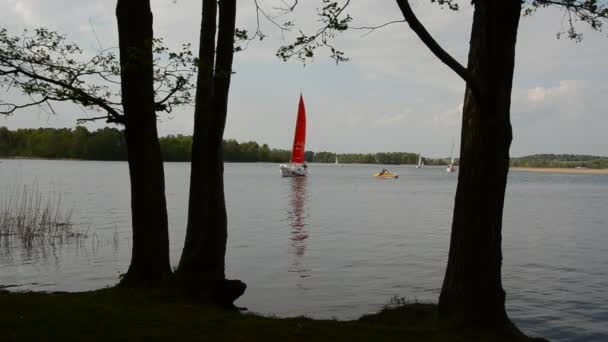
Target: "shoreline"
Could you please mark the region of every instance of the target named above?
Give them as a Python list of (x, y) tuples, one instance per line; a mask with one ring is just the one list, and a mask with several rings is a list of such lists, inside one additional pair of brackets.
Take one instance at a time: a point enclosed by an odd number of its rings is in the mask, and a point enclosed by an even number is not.
[[(312, 319), (301, 316), (284, 318), (257, 314), (251, 311), (230, 311), (208, 306), (185, 297), (175, 288), (157, 289), (130, 289), (113, 287), (94, 291), (69, 293), (14, 292), (0, 291), (0, 322), (0, 335), (4, 341), (72, 341), (103, 342), (119, 340), (182, 341), (329, 341), (417, 341), (447, 342), (452, 341), (521, 341), (522, 339), (480, 326), (458, 327), (449, 321), (439, 321), (436, 304), (420, 303), (407, 303), (385, 308), (376, 313), (365, 315), (355, 320), (339, 321), (332, 319)], [(53, 308), (53, 314), (49, 316), (49, 308)]]
[(541, 167), (510, 167), (509, 170), (512, 171), (538, 172), (553, 173), (562, 173), (583, 174), (608, 174), (608, 169), (604, 169), (576, 168), (563, 168)]
[[(608, 174), (608, 168), (603, 169), (581, 168), (569, 168), (547, 167), (515, 167), (511, 166), (508, 171), (540, 172), (549, 173), (560, 173), (583, 174)], [(66, 158), (51, 158), (29, 157), (10, 157), (0, 156), (0, 162), (3, 160), (47, 160), (70, 161), (90, 161), (113, 162), (127, 162), (127, 160), (100, 160), (88, 159)], [(253, 161), (224, 161), (224, 163), (241, 163), (248, 164), (263, 163), (280, 164), (277, 162)], [(362, 165), (380, 165), (382, 164), (368, 163), (347, 163), (339, 165), (347, 165), (351, 164)], [(170, 163), (174, 162), (181, 163), (188, 163), (191, 161), (166, 161), (165, 159), (164, 163)], [(411, 166), (416, 164), (394, 164), (397, 166)], [(333, 165), (333, 163), (312, 163), (315, 164), (322, 164)], [(445, 166), (443, 165), (428, 165), (431, 166)]]

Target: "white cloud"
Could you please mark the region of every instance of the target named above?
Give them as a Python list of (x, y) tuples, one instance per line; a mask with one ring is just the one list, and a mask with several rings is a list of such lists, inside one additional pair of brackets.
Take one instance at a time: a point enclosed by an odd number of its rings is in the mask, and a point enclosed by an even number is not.
[(577, 96), (579, 91), (583, 85), (584, 82), (575, 80), (561, 80), (558, 86), (546, 88), (547, 87), (538, 86), (528, 90), (528, 100), (532, 103), (542, 103), (546, 101), (552, 101), (556, 99), (562, 99)]
[(31, 5), (28, 2), (21, 0), (14, 2), (14, 12), (20, 16), (26, 24), (31, 24), (33, 20), (33, 13)]

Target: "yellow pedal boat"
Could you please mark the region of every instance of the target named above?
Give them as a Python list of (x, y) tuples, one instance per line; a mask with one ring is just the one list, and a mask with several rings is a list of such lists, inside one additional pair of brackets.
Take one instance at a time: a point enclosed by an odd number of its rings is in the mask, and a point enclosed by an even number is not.
[(396, 173), (386, 172), (378, 172), (373, 174), (373, 176), (377, 178), (388, 179), (394, 179), (399, 177), (400, 176)]

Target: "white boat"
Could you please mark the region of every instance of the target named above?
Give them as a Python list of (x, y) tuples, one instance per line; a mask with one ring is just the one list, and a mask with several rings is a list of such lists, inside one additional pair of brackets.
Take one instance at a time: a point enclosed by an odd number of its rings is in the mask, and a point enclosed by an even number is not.
[(450, 162), (447, 167), (445, 172), (452, 173), (456, 171), (456, 169), (454, 155), (454, 141), (452, 138), (451, 156)]
[(281, 175), (284, 177), (293, 177), (306, 176), (307, 174), (307, 166), (304, 164), (293, 164), (289, 163), (291, 164), (281, 164), (280, 167)]
[(335, 165), (339, 165), (339, 163), (337, 155), (335, 157), (335, 162), (334, 163)]
[(296, 125), (294, 140), (290, 162), (289, 164), (281, 164), (280, 169), (282, 177), (292, 177), (307, 176), (307, 166), (305, 162), (305, 151), (306, 129), (306, 117), (304, 103), (302, 95), (300, 93), (300, 97), (298, 111)]
[(418, 165), (417, 163), (416, 168), (421, 168), (424, 164), (422, 160), (422, 158), (421, 154), (419, 154)]
[(446, 173), (447, 172), (451, 173), (456, 171), (456, 168), (452, 161), (450, 164), (449, 163), (446, 169)]

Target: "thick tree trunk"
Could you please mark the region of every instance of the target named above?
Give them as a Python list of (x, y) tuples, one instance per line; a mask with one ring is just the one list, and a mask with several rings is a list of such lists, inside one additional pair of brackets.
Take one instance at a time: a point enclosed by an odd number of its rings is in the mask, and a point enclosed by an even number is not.
[[(177, 273), (178, 279), (206, 298), (221, 305), (229, 306), (244, 292), (245, 286), (241, 281), (229, 281), (225, 279), (225, 257), (227, 238), (227, 217), (224, 194), (223, 171), (223, 155), (222, 142), (227, 113), (227, 106), (233, 59), (236, 10), (236, 0), (204, 0), (201, 30), (200, 58), (192, 152), (190, 194), (187, 230), (185, 244)], [(219, 7), (219, 28), (217, 42), (217, 53), (215, 49), (215, 22), (218, 5)]]
[(514, 67), (516, 38), (521, 8), (520, 0), (476, 0), (475, 7), (468, 66), (480, 89), (475, 93), (467, 86), (464, 103), (460, 163), (448, 263), (439, 301), (439, 310), (442, 315), (461, 322), (479, 324), (508, 329), (514, 328), (508, 318), (505, 308), (505, 292), (502, 287), (501, 274), (502, 253), (501, 248), (502, 217), (509, 163), (509, 150), (512, 139), (512, 130), (510, 120), (510, 104)]
[(131, 186), (131, 196), (133, 239), (132, 258), (130, 266), (121, 283), (128, 286), (154, 286), (170, 274), (168, 227), (164, 183), (164, 172), (157, 130), (154, 106), (152, 42), (153, 36), (153, 20), (149, 0), (118, 0), (116, 11), (118, 23), (123, 104), (125, 117), (125, 130)]
[[(212, 133), (212, 119), (213, 115), (212, 104), (214, 86), (213, 85), (213, 72), (215, 60), (215, 49), (217, 4), (216, 0), (204, 0), (203, 3), (199, 53), (199, 71), (197, 81), (196, 103), (195, 107), (192, 152), (188, 218), (185, 243), (177, 272), (180, 278), (206, 278), (223, 279), (224, 275), (223, 267), (207, 257), (207, 253), (214, 254), (204, 244), (216, 244), (217, 238), (211, 235), (215, 231), (208, 229), (205, 220), (210, 215), (209, 211), (216, 211), (209, 208), (214, 199), (209, 196), (213, 192), (212, 188), (215, 182), (208, 178), (210, 161), (206, 159), (210, 147), (207, 141)], [(207, 259), (208, 265), (200, 267)]]

